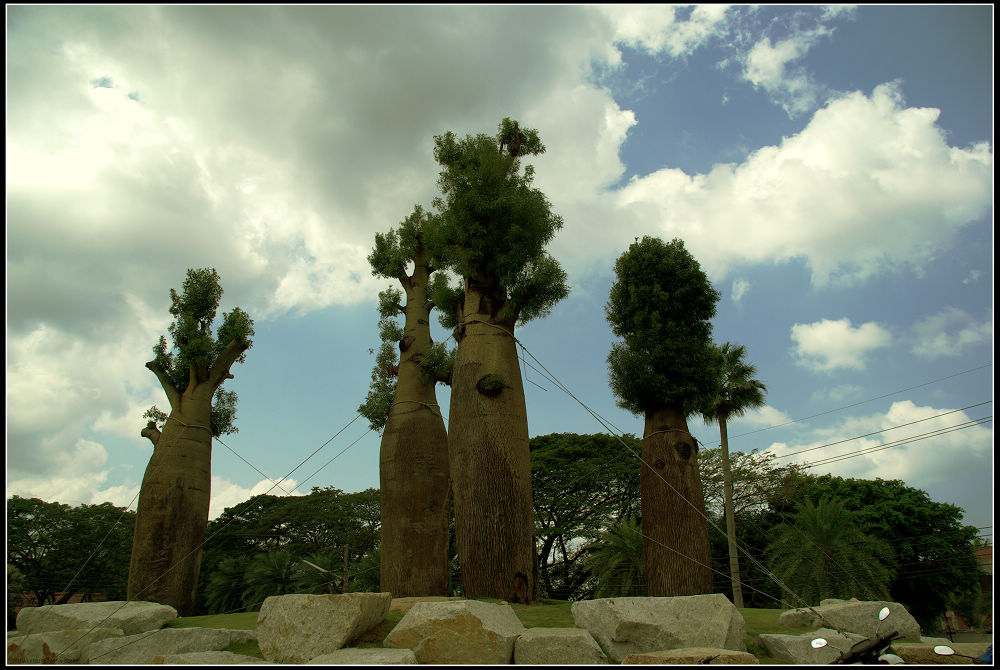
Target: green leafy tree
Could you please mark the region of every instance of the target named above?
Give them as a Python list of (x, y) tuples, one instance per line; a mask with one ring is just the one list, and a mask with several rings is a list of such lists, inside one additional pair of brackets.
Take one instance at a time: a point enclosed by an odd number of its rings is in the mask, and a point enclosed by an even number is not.
[(23, 575), (23, 590), (32, 592), (39, 604), (63, 604), (74, 594), (80, 594), (84, 602), (97, 594), (113, 600), (124, 598), (128, 573), (128, 552), (132, 542), (135, 513), (108, 503), (74, 506), (15, 496), (7, 500), (7, 562)]
[[(541, 592), (546, 597), (564, 600), (578, 599), (590, 573), (583, 566), (587, 544), (596, 540), (603, 530), (623, 517), (636, 516), (639, 512), (639, 460), (614, 436), (605, 434), (583, 435), (564, 433), (532, 437), (530, 442), (531, 454), (533, 499), (535, 515), (537, 556)], [(622, 438), (638, 454), (642, 444), (633, 436), (627, 435)]]
[(444, 280), (434, 283), (432, 294), (447, 327), (453, 327), (458, 346), (453, 372), (448, 437), (459, 558), (466, 597), (489, 596), (522, 603), (535, 598), (531, 475), (526, 408), (514, 334), (515, 326), (548, 313), (568, 292), (565, 273), (544, 248), (563, 224), (542, 192), (532, 187), (533, 167), (521, 167), (522, 157), (539, 155), (545, 150), (536, 130), (522, 129), (516, 121), (504, 118), (495, 136), (480, 134), (459, 139), (451, 132), (435, 137), (434, 157), (442, 167), (438, 183), (443, 195), (434, 201), (442, 223), (433, 243), (462, 281), (461, 289), (451, 288)]
[(182, 617), (193, 614), (210, 499), (212, 437), (234, 432), (236, 393), (221, 389), (222, 384), (233, 376), (229, 370), (234, 363), (243, 361), (252, 344), (253, 320), (238, 307), (225, 314), (216, 336), (211, 332), (223, 291), (217, 272), (213, 268), (188, 269), (181, 293), (170, 289), (172, 323), (169, 328), (172, 348), (162, 336), (153, 350), (156, 357), (145, 366), (156, 375), (170, 403), (169, 415), (154, 406), (143, 415), (150, 420), (140, 434), (153, 442), (153, 453), (146, 468), (140, 491), (128, 582), (128, 599), (153, 601), (174, 606)]
[(644, 577), (646, 573), (644, 565), (644, 539), (640, 524), (633, 517), (626, 517), (601, 534), (598, 540), (588, 547), (587, 568), (598, 582), (594, 592), (595, 598), (643, 596), (648, 595)]
[(616, 276), (605, 311), (613, 333), (623, 340), (614, 344), (608, 357), (611, 387), (621, 407), (645, 418), (641, 473), (642, 525), (645, 536), (646, 585), (651, 596), (691, 595), (712, 591), (710, 548), (698, 462), (698, 445), (688, 431), (686, 417), (701, 410), (715, 389), (717, 361), (712, 348), (710, 319), (714, 317), (719, 294), (679, 238), (667, 242), (648, 236), (632, 244), (615, 263)]
[(884, 600), (889, 598), (889, 581), (891, 577), (892, 551), (890, 546), (859, 528), (857, 517), (846, 508), (843, 501), (834, 498), (822, 497), (817, 504), (807, 500), (798, 506), (789, 523), (781, 523), (772, 531), (773, 539), (767, 551), (771, 569), (791, 590), (796, 600), (803, 599), (805, 605), (816, 605), (825, 598), (857, 598), (861, 600)]
[(975, 592), (978, 575), (972, 544), (978, 533), (977, 528), (962, 524), (963, 510), (955, 505), (933, 501), (926, 491), (905, 485), (902, 480), (864, 479), (803, 475), (792, 498), (776, 498), (773, 503), (774, 510), (787, 514), (790, 507), (802, 501), (817, 501), (824, 497), (836, 497), (856, 516), (858, 524), (865, 528), (867, 533), (888, 545), (892, 549), (891, 578), (888, 587), (893, 599), (903, 604), (926, 631), (937, 630), (940, 615), (949, 609), (949, 599), (958, 594)]
[[(434, 305), (428, 293), (432, 276), (440, 264), (428, 251), (424, 239), (435, 236), (439, 218), (417, 207), (397, 228), (376, 236), (375, 248), (368, 258), (374, 275), (399, 281), (401, 288), (381, 292), (379, 301), (381, 345), (372, 374), (372, 387), (359, 412), (369, 419), (371, 427), (382, 431), (380, 454), (382, 590), (398, 596), (443, 595), (447, 593), (449, 468), (447, 433), (435, 392), (437, 382), (449, 383), (454, 356), (442, 343), (433, 343), (428, 322)], [(395, 318), (400, 314), (405, 318), (401, 327)]]
[(723, 493), (728, 543), (729, 565), (734, 606), (743, 608), (743, 600), (737, 549), (733, 500), (733, 485), (728, 442), (727, 422), (729, 418), (743, 416), (748, 409), (764, 406), (765, 385), (754, 378), (757, 368), (745, 361), (746, 348), (726, 342), (715, 349), (720, 362), (716, 390), (711, 399), (702, 412), (705, 423), (717, 421), (720, 429), (721, 443), (721, 460), (723, 475)]

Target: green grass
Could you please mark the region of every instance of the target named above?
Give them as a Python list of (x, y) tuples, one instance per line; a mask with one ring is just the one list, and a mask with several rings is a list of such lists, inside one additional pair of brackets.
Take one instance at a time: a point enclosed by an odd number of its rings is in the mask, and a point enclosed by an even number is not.
[[(779, 660), (769, 657), (759, 641), (759, 635), (763, 633), (802, 634), (805, 629), (780, 626), (779, 617), (784, 610), (778, 609), (756, 609), (744, 608), (739, 610), (746, 623), (746, 634), (747, 650), (765, 664), (780, 664)], [(570, 601), (542, 599), (531, 605), (512, 604), (512, 608), (526, 628), (541, 627), (574, 627)], [(256, 629), (258, 612), (239, 613), (185, 617), (169, 622), (168, 627), (197, 627), (240, 629)], [(403, 617), (403, 612), (392, 609), (381, 624), (368, 631), (351, 645), (355, 647), (381, 647), (383, 640)], [(240, 654), (263, 658), (255, 642), (231, 645), (225, 650)], [(498, 599), (480, 598), (483, 602), (500, 603)]]

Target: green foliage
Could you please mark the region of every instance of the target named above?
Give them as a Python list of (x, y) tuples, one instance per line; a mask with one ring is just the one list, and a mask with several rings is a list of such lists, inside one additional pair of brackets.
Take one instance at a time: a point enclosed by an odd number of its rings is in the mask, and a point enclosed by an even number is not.
[(645, 596), (643, 538), (640, 525), (634, 518), (629, 517), (622, 520), (602, 534), (598, 540), (590, 547), (587, 562), (588, 569), (596, 578), (598, 583), (594, 592), (594, 598), (616, 597)]
[(712, 352), (710, 319), (714, 317), (719, 295), (681, 240), (675, 239), (668, 244), (659, 239), (647, 236), (631, 245), (615, 264), (617, 279), (611, 289), (605, 314), (614, 334), (624, 340), (614, 344), (608, 358), (612, 389), (622, 408), (639, 415), (673, 404), (681, 404), (688, 415), (701, 410), (714, 390), (719, 361)]
[(428, 291), (429, 296), (439, 311), (439, 322), (445, 329), (454, 329), (458, 327), (460, 318), (460, 306), (464, 298), (464, 288), (460, 285), (453, 285), (447, 273), (439, 272), (432, 277)]
[(260, 609), (260, 605), (267, 597), (298, 592), (295, 571), (297, 560), (293, 553), (285, 549), (278, 549), (256, 555), (249, 564), (244, 575), (244, 581), (247, 587), (243, 594), (243, 605), (247, 610)]
[(547, 313), (553, 305), (567, 295), (566, 276), (556, 261), (544, 253), (544, 248), (563, 224), (562, 219), (552, 212), (550, 203), (541, 191), (532, 187), (533, 168), (527, 165), (522, 172), (520, 158), (545, 152), (536, 130), (522, 129), (516, 121), (506, 118), (499, 124), (497, 136), (480, 134), (459, 139), (451, 132), (435, 137), (434, 157), (442, 167), (438, 182), (442, 195), (433, 202), (441, 214), (441, 226), (434, 242), (449, 266), (464, 277), (484, 281), (500, 293), (505, 316), (522, 323)]
[[(216, 337), (212, 333), (212, 327), (223, 292), (218, 274), (214, 268), (188, 269), (181, 294), (170, 288), (171, 305), (169, 311), (175, 319), (168, 328), (173, 346), (168, 346), (166, 338), (162, 336), (153, 348), (154, 358), (151, 364), (167, 378), (160, 381), (171, 385), (178, 394), (184, 393), (193, 378), (206, 382), (209, 371), (229, 344), (234, 341), (241, 344), (242, 350), (235, 362), (245, 362), (246, 351), (252, 347), (253, 321), (246, 312), (237, 307), (224, 315)], [(213, 437), (234, 432), (236, 393), (215, 393), (211, 425)], [(161, 424), (165, 419), (164, 413), (154, 406), (142, 416)]]
[(166, 413), (161, 410), (155, 405), (151, 406), (142, 416), (142, 418), (154, 421), (159, 428), (162, 428), (168, 417)]
[(34, 593), (39, 603), (55, 604), (57, 592), (78, 593), (88, 597), (92, 594), (102, 594), (110, 600), (125, 598), (135, 513), (108, 503), (74, 506), (15, 496), (7, 500), (7, 562), (22, 574), (24, 589)]
[[(640, 511), (639, 484), (640, 461), (616, 437), (605, 434), (583, 435), (565, 433), (539, 436), (530, 439), (533, 499), (538, 557), (540, 593), (548, 597), (577, 600), (583, 596), (589, 575), (584, 566), (587, 544), (597, 540), (602, 530), (614, 524), (619, 518), (638, 515)], [(621, 437), (636, 453), (641, 452), (641, 442), (631, 434)]]
[(455, 358), (457, 354), (457, 347), (449, 347), (444, 343), (432, 343), (430, 349), (420, 362), (420, 366), (425, 378), (428, 382), (436, 380), (448, 379), (454, 366)]
[(856, 516), (846, 509), (844, 502), (834, 498), (822, 497), (817, 505), (807, 500), (798, 506), (790, 524), (780, 523), (772, 532), (773, 539), (767, 550), (771, 569), (796, 595), (805, 600), (805, 604), (816, 605), (824, 598), (857, 598), (861, 600), (884, 600), (889, 598), (888, 584), (891, 577), (892, 550), (889, 545), (863, 532), (857, 524)]
[(230, 613), (244, 609), (243, 593), (247, 590), (247, 585), (244, 577), (250, 562), (250, 556), (234, 556), (222, 559), (212, 572), (204, 591), (204, 602), (209, 612), (218, 613)]
[(718, 360), (716, 387), (707, 404), (701, 412), (706, 423), (723, 419), (743, 416), (747, 409), (757, 408), (765, 405), (764, 396), (767, 390), (765, 385), (754, 378), (757, 368), (745, 361), (746, 350), (744, 346), (726, 342), (720, 346), (713, 346)]
[(819, 476), (803, 476), (796, 495), (791, 501), (775, 500), (773, 504), (777, 511), (786, 512), (790, 505), (803, 500), (816, 501), (825, 496), (836, 497), (844, 502), (845, 508), (856, 513), (858, 522), (872, 535), (890, 546), (895, 554), (892, 563), (893, 574), (889, 587), (893, 599), (902, 603), (927, 631), (935, 626), (939, 615), (948, 610), (951, 594), (975, 592), (978, 574), (972, 544), (978, 532), (976, 528), (962, 524), (963, 510), (955, 505), (932, 501), (925, 491), (907, 486), (900, 480), (881, 480), (847, 479), (830, 475)]
[[(755, 449), (749, 452), (731, 452), (730, 457), (730, 467), (732, 479), (734, 509), (736, 513), (766, 509), (771, 499), (786, 487), (794, 487), (799, 480), (803, 469), (801, 465), (791, 464), (780, 466), (776, 464), (776, 455), (771, 452), (760, 453)], [(701, 447), (698, 454), (699, 473), (707, 510), (719, 515), (723, 514), (723, 475), (721, 447)]]
[(391, 279), (397, 279), (406, 274), (408, 265), (416, 260), (418, 256), (424, 256), (423, 260), (432, 271), (440, 267), (445, 260), (435, 254), (441, 248), (431, 241), (437, 239), (439, 233), (440, 219), (438, 215), (426, 211), (419, 204), (414, 206), (413, 212), (402, 221), (397, 228), (392, 229), (387, 233), (376, 233), (375, 247), (368, 257), (373, 275)]

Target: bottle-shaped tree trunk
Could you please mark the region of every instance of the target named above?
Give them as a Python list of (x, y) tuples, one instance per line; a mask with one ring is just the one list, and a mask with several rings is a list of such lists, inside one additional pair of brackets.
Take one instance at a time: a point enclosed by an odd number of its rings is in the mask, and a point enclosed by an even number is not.
[(514, 336), (515, 315), (502, 316), (495, 282), (468, 280), (458, 334), (459, 344), (453, 372), (449, 422), (449, 459), (454, 497), (457, 548), (466, 598), (491, 597), (518, 603), (530, 602), (534, 597), (534, 536), (529, 441), (525, 400)]
[(383, 434), (380, 452), (381, 519), (380, 581), (382, 591), (392, 593), (394, 597), (447, 595), (450, 490), (447, 434), (435, 392), (436, 379), (430, 377), (419, 365), (431, 348), (429, 321), (431, 305), (427, 297), (428, 272), (425, 264), (418, 260), (412, 277), (403, 283), (406, 293), (404, 337), (401, 342), (396, 391)]
[(676, 596), (709, 593), (713, 590), (709, 539), (697, 459), (697, 445), (689, 431), (682, 407), (670, 405), (646, 414), (640, 476), (646, 581), (649, 596)]
[(210, 384), (191, 384), (179, 399), (178, 407), (172, 409), (161, 433), (152, 424), (141, 432), (154, 443), (154, 450), (145, 471), (138, 501), (127, 591), (128, 600), (150, 601), (173, 606), (181, 617), (193, 615), (201, 558), (201, 549), (208, 520), (210, 498), (212, 434), (210, 425), (213, 388)]

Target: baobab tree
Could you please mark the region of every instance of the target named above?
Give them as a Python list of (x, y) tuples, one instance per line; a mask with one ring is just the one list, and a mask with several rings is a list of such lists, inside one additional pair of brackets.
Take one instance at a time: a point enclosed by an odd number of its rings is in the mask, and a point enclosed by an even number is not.
[(443, 195), (434, 202), (442, 221), (438, 243), (463, 283), (458, 291), (439, 281), (434, 297), (459, 343), (452, 376), (449, 418), (449, 462), (453, 486), (457, 546), (465, 593), (470, 598), (484, 596), (529, 603), (535, 592), (532, 502), (529, 441), (524, 393), (514, 335), (515, 326), (544, 315), (569, 292), (565, 273), (544, 248), (563, 223), (541, 191), (532, 187), (533, 167), (521, 167), (521, 158), (545, 152), (536, 130), (524, 129), (507, 117), (499, 124), (497, 136), (480, 134), (459, 139), (451, 132), (435, 137), (434, 157), (443, 168), (438, 182)]
[(697, 461), (698, 444), (688, 431), (687, 416), (700, 411), (714, 387), (716, 360), (711, 347), (711, 322), (719, 295), (679, 238), (667, 243), (649, 236), (632, 244), (615, 263), (616, 276), (606, 307), (606, 316), (614, 334), (623, 340), (614, 344), (608, 357), (611, 387), (621, 407), (645, 418), (640, 479), (646, 582), (649, 596), (691, 595), (713, 591), (708, 529)]
[[(417, 206), (398, 228), (376, 236), (376, 246), (368, 258), (375, 276), (398, 280), (402, 290), (391, 288), (379, 294), (381, 344), (372, 375), (372, 387), (359, 412), (368, 419), (372, 428), (382, 431), (380, 454), (381, 517), (380, 589), (396, 596), (447, 595), (449, 528), (449, 476), (447, 434), (435, 391), (436, 384), (449, 382), (454, 351), (449, 352), (443, 343), (433, 343), (428, 322), (434, 305), (428, 294), (430, 279), (439, 267), (425, 246), (424, 238), (433, 235), (438, 218)], [(404, 316), (402, 328), (395, 318)]]
[(730, 572), (734, 606), (743, 608), (743, 602), (736, 542), (733, 497), (733, 483), (729, 456), (727, 422), (728, 418), (743, 416), (747, 409), (763, 406), (766, 386), (754, 378), (757, 368), (745, 361), (746, 350), (744, 346), (727, 342), (715, 348), (719, 363), (716, 389), (702, 413), (705, 423), (717, 421), (720, 429), (723, 482), (723, 498), (727, 529)]
[(155, 374), (166, 394), (170, 409), (169, 414), (154, 405), (142, 416), (150, 420), (140, 434), (153, 442), (153, 452), (143, 477), (138, 501), (127, 591), (128, 600), (145, 600), (171, 605), (183, 616), (193, 615), (203, 539), (209, 514), (212, 438), (238, 431), (234, 425), (237, 393), (220, 388), (232, 376), (230, 366), (245, 359), (246, 351), (252, 346), (253, 320), (238, 307), (225, 314), (215, 337), (211, 329), (223, 292), (217, 272), (212, 268), (188, 269), (181, 294), (170, 289), (172, 323), (169, 328), (173, 347), (161, 336), (146, 367)]

